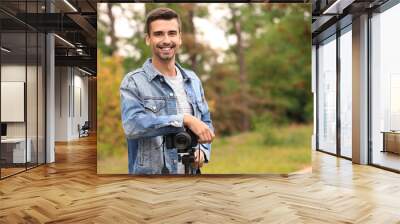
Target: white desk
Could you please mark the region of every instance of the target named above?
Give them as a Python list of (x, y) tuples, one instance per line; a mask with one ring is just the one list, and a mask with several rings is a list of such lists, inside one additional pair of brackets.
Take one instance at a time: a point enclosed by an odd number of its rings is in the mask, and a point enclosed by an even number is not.
[[(30, 138), (27, 138), (27, 146), (26, 155), (25, 152), (25, 138), (8, 138), (4, 139), (1, 139), (2, 148), (2, 152), (5, 145), (6, 147), (5, 151), (10, 149), (7, 147), (12, 147), (12, 163), (20, 163), (31, 162), (31, 148), (32, 142)], [(26, 161), (24, 160), (27, 159)]]

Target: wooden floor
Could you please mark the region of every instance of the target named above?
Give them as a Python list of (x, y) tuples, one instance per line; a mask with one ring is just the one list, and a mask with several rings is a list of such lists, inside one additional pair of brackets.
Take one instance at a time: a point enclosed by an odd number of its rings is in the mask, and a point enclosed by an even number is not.
[(1, 170), (1, 176), (2, 178), (5, 177), (21, 172), (25, 171), (27, 169), (24, 167), (8, 167), (6, 168), (2, 167)]
[(387, 152), (383, 152), (376, 150), (373, 155), (373, 160), (374, 164), (375, 164), (391, 168), (391, 169), (400, 170), (400, 155), (395, 153)]
[(313, 173), (284, 176), (275, 175), (251, 176), (225, 176), (184, 178), (180, 177), (133, 177), (124, 175), (118, 176), (96, 176), (96, 145), (95, 138), (91, 137), (78, 142), (57, 145), (56, 156), (56, 163), (39, 167), (0, 181), (0, 223), (173, 223), (350, 223), (400, 223), (400, 175), (368, 166), (351, 165), (351, 162), (318, 152), (314, 153)]

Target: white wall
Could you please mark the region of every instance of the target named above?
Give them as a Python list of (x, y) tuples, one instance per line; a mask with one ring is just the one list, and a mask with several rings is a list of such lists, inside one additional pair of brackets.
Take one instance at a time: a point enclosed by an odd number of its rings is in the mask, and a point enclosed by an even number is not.
[[(28, 74), (28, 82), (30, 86), (34, 85), (34, 88), (27, 88), (27, 103), (30, 108), (27, 108), (28, 132), (28, 138), (30, 133), (34, 130), (36, 135), (36, 105), (36, 80), (30, 80), (30, 74), (36, 74), (36, 66), (29, 66), (25, 67), (25, 65), (11, 64), (6, 64), (1, 66), (1, 81), (7, 82), (8, 81), (13, 82), (17, 81), (18, 82), (26, 82), (25, 77), (27, 70)], [(7, 130), (7, 135), (10, 137), (25, 137), (25, 130), (26, 122), (7, 122), (8, 125)], [(7, 110), (10, 108), (2, 108), (2, 110)]]
[[(11, 64), (3, 64), (1, 67), (1, 81), (4, 82), (25, 82), (26, 69), (25, 65)], [(25, 126), (24, 122), (7, 122), (8, 124), (8, 136), (19, 137), (24, 137), (25, 135)], [(10, 108), (1, 108), (1, 110), (7, 110)], [(31, 68), (30, 69), (28, 65), (28, 70), (32, 69)], [(4, 97), (6, 96), (2, 96), (2, 98)], [(24, 108), (21, 109), (24, 110)]]
[[(2, 65), (1, 68), (1, 72), (2, 78), (1, 76), (2, 81), (21, 81), (25, 82), (25, 76), (26, 72), (25, 69), (26, 69), (25, 65)], [(29, 65), (28, 68), (29, 70)]]
[(69, 81), (68, 70), (70, 70), (66, 67), (56, 67), (55, 70), (55, 141), (68, 141), (68, 115), (69, 117), (68, 110), (68, 99), (69, 101), (68, 92)]
[[(25, 88), (25, 82), (9, 82), (1, 81), (1, 108), (5, 108), (1, 110), (1, 122), (24, 122), (25, 120), (24, 116)], [(35, 107), (36, 109), (36, 104)]]
[(78, 138), (78, 124), (83, 125), (88, 119), (88, 78), (81, 75), (84, 74), (75, 68), (69, 67), (56, 67), (56, 82), (55, 105), (56, 132), (55, 141), (69, 141)]

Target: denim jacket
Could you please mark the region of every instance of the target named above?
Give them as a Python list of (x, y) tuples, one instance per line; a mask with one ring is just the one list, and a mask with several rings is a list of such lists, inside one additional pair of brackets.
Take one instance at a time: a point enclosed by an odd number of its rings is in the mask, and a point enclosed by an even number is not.
[[(129, 174), (160, 174), (164, 164), (163, 159), (163, 154), (165, 155), (165, 163), (171, 174), (176, 174), (177, 170), (178, 156), (176, 149), (165, 149), (163, 153), (163, 138), (162, 136), (180, 131), (183, 127), (183, 114), (177, 114), (177, 99), (172, 88), (168, 84), (162, 75), (158, 73), (151, 62), (148, 58), (141, 68), (127, 74), (121, 82), (120, 90), (122, 122), (124, 131), (128, 141), (128, 152)], [(182, 68), (179, 64), (175, 64), (181, 72), (183, 77), (184, 85), (188, 101), (192, 107), (195, 117), (199, 118), (213, 130), (212, 122), (200, 80), (193, 71)], [(210, 161), (211, 144), (203, 144), (201, 148), (204, 153), (206, 158), (206, 162)]]

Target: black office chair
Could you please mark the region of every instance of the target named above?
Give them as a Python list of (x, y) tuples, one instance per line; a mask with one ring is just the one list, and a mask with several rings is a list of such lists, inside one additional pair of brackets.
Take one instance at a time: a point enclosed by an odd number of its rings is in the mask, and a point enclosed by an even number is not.
[(81, 128), (79, 124), (78, 125), (79, 134), (79, 138), (82, 137), (87, 137), (89, 135), (89, 131), (90, 127), (89, 121), (85, 121), (84, 125)]

